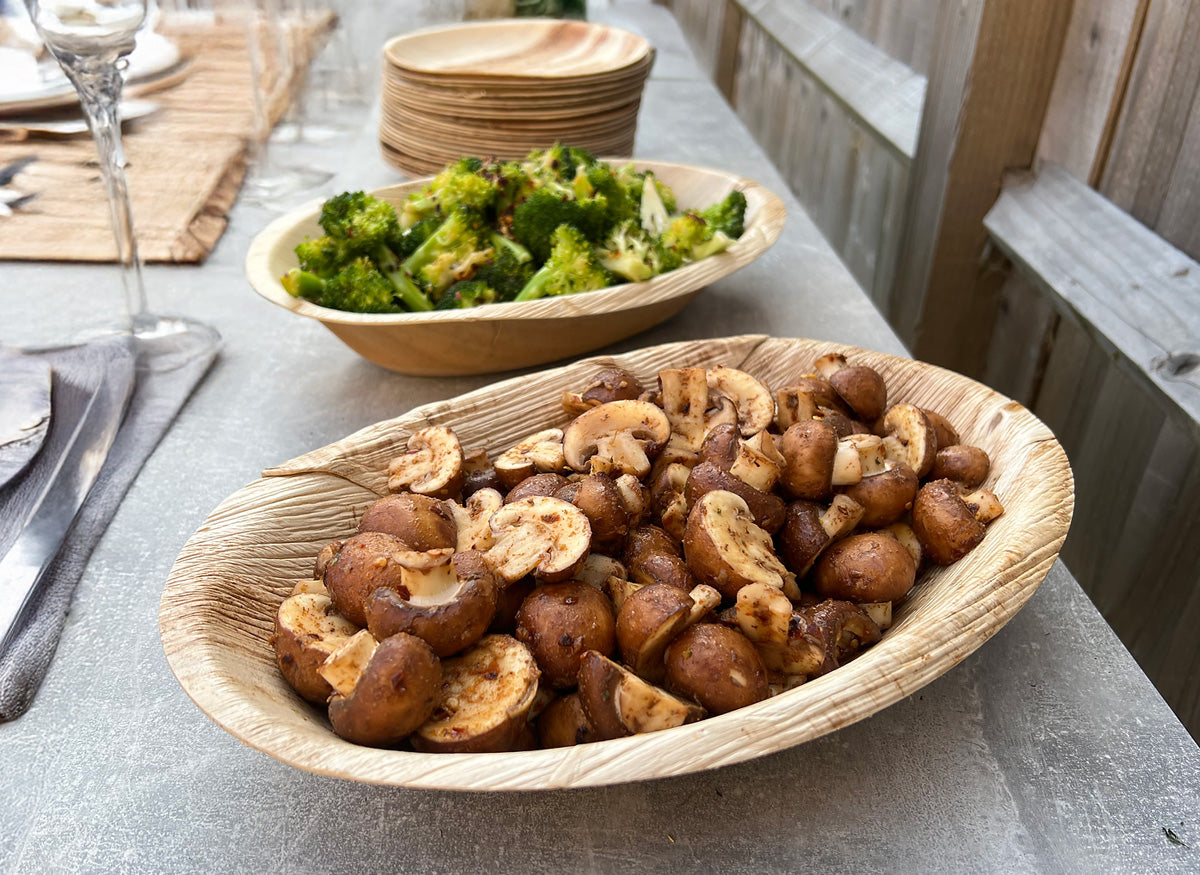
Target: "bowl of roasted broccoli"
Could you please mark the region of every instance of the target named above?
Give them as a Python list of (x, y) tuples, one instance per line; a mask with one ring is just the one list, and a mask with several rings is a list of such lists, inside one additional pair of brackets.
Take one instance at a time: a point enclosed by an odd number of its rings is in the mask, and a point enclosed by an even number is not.
[(541, 364), (590, 351), (632, 335), (674, 315), (708, 285), (754, 260), (777, 240), (787, 216), (780, 198), (754, 181), (718, 170), (662, 162), (601, 160), (578, 148), (556, 145), (515, 161), (463, 158), (431, 177), (368, 192), (348, 191), (280, 217), (255, 236), (245, 266), (251, 286), (265, 298), (304, 317), (317, 319), (352, 349), (382, 367), (409, 374), (440, 375), (488, 373)]

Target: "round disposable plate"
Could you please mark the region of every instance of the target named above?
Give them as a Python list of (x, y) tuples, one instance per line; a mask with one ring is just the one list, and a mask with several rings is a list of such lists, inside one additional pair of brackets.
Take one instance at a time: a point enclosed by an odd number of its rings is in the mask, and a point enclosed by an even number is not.
[[(1024, 407), (975, 381), (921, 362), (821, 341), (747, 336), (663, 345), (507, 380), (459, 397), (422, 407), (264, 472), (263, 476), (221, 503), (185, 545), (168, 578), (161, 601), (160, 628), (167, 660), (184, 690), (205, 713), (240, 741), (295, 767), (323, 775), (379, 784), (467, 790), (528, 790), (593, 786), (668, 777), (724, 766), (786, 749), (868, 717), (949, 671), (999, 630), (1028, 600), (1050, 569), (1067, 534), (1073, 506), (1072, 478), (1065, 454), (1050, 431)], [(749, 707), (670, 730), (560, 749), (481, 754), (431, 754), (361, 747), (336, 737), (322, 712), (295, 695), (279, 674), (270, 640), (275, 613), (298, 579), (310, 577), (316, 553), (328, 542), (351, 535), (362, 511), (387, 490), (387, 462), (402, 451), (411, 432), (432, 423), (453, 426), (465, 447), (485, 447), (492, 457), (535, 430), (566, 422), (559, 398), (565, 389), (579, 389), (602, 366), (618, 363), (650, 385), (663, 367), (727, 365), (749, 371), (774, 389), (811, 370), (815, 358), (833, 350), (882, 372), (891, 398), (936, 410), (949, 417), (965, 442), (984, 448), (993, 462), (988, 485), (1006, 506), (978, 547), (952, 566), (924, 570), (881, 641), (839, 669)]]

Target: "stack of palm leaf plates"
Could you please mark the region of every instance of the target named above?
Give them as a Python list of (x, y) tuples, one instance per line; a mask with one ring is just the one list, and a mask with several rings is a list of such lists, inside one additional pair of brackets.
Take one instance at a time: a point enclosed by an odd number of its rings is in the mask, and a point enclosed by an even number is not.
[(561, 141), (603, 155), (631, 155), (644, 83), (653, 64), (654, 50), (644, 38), (619, 28), (576, 20), (516, 19), (466, 23), (411, 33), (391, 39), (384, 48), (382, 106), (380, 128), (381, 148), (386, 161), (409, 175), (426, 175), (466, 155), (513, 159)]

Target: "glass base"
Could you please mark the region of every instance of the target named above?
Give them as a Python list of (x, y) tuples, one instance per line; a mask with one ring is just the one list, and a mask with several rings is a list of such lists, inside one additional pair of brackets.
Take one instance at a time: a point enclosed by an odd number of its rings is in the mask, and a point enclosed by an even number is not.
[(314, 191), (334, 177), (332, 172), (296, 166), (286, 166), (251, 170), (243, 184), (241, 198), (250, 203), (264, 206), (282, 208), (287, 205), (277, 203), (279, 199), (305, 192)]

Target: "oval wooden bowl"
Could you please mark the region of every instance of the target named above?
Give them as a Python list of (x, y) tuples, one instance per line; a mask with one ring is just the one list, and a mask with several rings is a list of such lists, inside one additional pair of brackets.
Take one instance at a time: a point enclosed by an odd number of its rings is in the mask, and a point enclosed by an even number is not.
[[(301, 316), (317, 319), (360, 355), (385, 368), (414, 375), (459, 375), (497, 372), (546, 363), (597, 349), (646, 329), (674, 315), (705, 287), (756, 259), (778, 239), (787, 218), (781, 198), (754, 181), (721, 171), (671, 163), (636, 161), (638, 168), (653, 171), (674, 189), (681, 207), (701, 207), (718, 201), (734, 188), (742, 189), (747, 199), (747, 221), (744, 235), (726, 251), (642, 283), (630, 283), (576, 295), (516, 303), (491, 304), (470, 309), (397, 314), (357, 314), (324, 308), (289, 295), (278, 280), (297, 263), (293, 248), (307, 236), (319, 236), (319, 200), (275, 220), (253, 239), (246, 258), (246, 273), (253, 288), (266, 299)], [(376, 190), (372, 193), (398, 205), (429, 182), (425, 179)]]
[[(611, 784), (678, 775), (728, 765), (789, 748), (867, 717), (949, 671), (1004, 625), (1031, 596), (1054, 562), (1068, 530), (1073, 506), (1073, 482), (1067, 458), (1049, 430), (1020, 404), (960, 375), (904, 358), (811, 340), (745, 336), (655, 346), (613, 358), (601, 357), (503, 382), (387, 420), (277, 467), (224, 501), (185, 545), (166, 583), (160, 606), (160, 629), (168, 662), (184, 690), (206, 714), (242, 742), (303, 770), (371, 783), (466, 790), (547, 789)], [(882, 641), (836, 671), (756, 705), (672, 730), (555, 750), (486, 754), (428, 754), (360, 747), (333, 736), (324, 716), (293, 693), (280, 676), (269, 639), (275, 613), (297, 579), (309, 577), (319, 548), (352, 533), (364, 509), (386, 491), (387, 461), (401, 451), (410, 432), (433, 423), (453, 426), (466, 447), (486, 447), (493, 455), (534, 430), (565, 421), (559, 399), (562, 389), (580, 387), (599, 366), (618, 362), (649, 383), (662, 367), (723, 364), (751, 371), (774, 388), (809, 370), (815, 357), (835, 349), (881, 370), (894, 401), (909, 401), (946, 413), (966, 441), (986, 449), (995, 464), (988, 483), (1007, 507), (978, 548), (953, 566), (925, 571)]]

